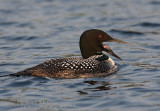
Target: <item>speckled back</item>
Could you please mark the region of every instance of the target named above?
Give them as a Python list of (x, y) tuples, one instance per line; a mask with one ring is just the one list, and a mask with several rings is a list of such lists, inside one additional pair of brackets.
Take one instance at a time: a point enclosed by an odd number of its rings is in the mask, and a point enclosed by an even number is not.
[(88, 77), (88, 76), (91, 77), (96, 76), (97, 73), (103, 74), (103, 76), (106, 72), (106, 74), (112, 70), (113, 68), (115, 71), (115, 67), (111, 66), (111, 65), (104, 61), (100, 61), (96, 60), (98, 58), (102, 56), (103, 55), (94, 55), (96, 56), (92, 56), (87, 59), (83, 59), (79, 57), (74, 57), (62, 58), (52, 59), (38, 65), (34, 67), (27, 69), (24, 71), (18, 73), (24, 73), (24, 74), (28, 73), (29, 75), (36, 76), (54, 77), (59, 78), (71, 78)]

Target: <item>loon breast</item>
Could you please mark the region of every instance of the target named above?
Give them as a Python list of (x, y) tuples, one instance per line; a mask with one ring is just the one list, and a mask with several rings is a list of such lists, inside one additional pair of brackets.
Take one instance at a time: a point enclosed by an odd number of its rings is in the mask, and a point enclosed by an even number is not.
[(107, 64), (108, 64), (113, 67), (114, 65), (115, 67), (115, 63), (109, 56), (109, 59), (105, 61), (106, 63)]

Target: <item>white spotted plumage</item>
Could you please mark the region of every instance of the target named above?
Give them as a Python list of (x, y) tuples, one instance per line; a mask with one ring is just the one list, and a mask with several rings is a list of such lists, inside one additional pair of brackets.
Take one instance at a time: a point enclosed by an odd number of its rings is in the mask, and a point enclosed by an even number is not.
[(56, 73), (60, 71), (70, 70), (74, 70), (77, 73), (91, 73), (106, 72), (112, 68), (113, 66), (114, 65), (109, 63), (111, 62), (101, 61), (95, 60), (98, 58), (102, 56), (103, 55), (96, 55), (92, 56), (86, 59), (72, 57), (64, 58), (52, 59), (45, 62), (35, 67), (43, 67), (43, 68), (51, 70), (51, 72), (55, 72)]

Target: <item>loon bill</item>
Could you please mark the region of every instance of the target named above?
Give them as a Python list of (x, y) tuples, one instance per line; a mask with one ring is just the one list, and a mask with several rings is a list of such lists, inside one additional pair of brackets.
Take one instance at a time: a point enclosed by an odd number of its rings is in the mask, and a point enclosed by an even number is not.
[(119, 56), (114, 53), (108, 45), (103, 45), (103, 42), (114, 42), (127, 44), (129, 43), (113, 38), (103, 31), (101, 30), (95, 29), (92, 29), (84, 31), (80, 37), (80, 41), (79, 43), (82, 56), (83, 57), (72, 57), (62, 58), (52, 59), (33, 67), (23, 70), (25, 71), (16, 72), (18, 73), (8, 74), (11, 76), (18, 76), (22, 75), (27, 76), (49, 77), (54, 78), (81, 78), (96, 77), (105, 76), (108, 74), (115, 72), (118, 68), (118, 67), (110, 57), (102, 53), (102, 51), (105, 51), (115, 57), (121, 60), (122, 60)]

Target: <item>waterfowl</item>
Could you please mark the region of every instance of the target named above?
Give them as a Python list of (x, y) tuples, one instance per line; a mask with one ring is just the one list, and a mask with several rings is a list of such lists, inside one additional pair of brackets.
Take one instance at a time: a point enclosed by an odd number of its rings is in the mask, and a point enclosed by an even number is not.
[(45, 62), (35, 66), (16, 73), (10, 74), (12, 76), (21, 76), (19, 75), (28, 76), (46, 77), (57, 78), (79, 78), (98, 77), (105, 76), (114, 72), (117, 71), (118, 67), (112, 59), (107, 55), (102, 52), (103, 51), (105, 51), (115, 57), (121, 60), (122, 60), (119, 56), (114, 53), (108, 45), (103, 45), (103, 42), (114, 42), (127, 44), (128, 43), (114, 38), (109, 35), (103, 31), (98, 29), (91, 29), (89, 30), (84, 31), (80, 37), (79, 46), (80, 44), (80, 49), (82, 56), (83, 57), (74, 57), (60, 58), (48, 60)]

